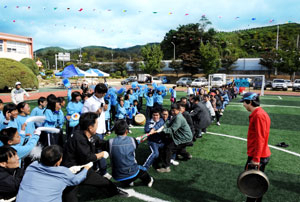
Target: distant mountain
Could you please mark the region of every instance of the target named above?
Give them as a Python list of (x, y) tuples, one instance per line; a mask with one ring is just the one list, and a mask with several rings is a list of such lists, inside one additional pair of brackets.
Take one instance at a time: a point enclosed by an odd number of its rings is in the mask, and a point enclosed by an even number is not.
[[(97, 51), (101, 51), (108, 52), (106, 51), (112, 52), (110, 51), (116, 52), (133, 53), (137, 54), (140, 53), (141, 48), (147, 45), (160, 44), (158, 43), (148, 43), (150, 44), (142, 45), (138, 45), (126, 48), (117, 48), (115, 49), (102, 46), (90, 46), (82, 47), (81, 50), (83, 52), (88, 52), (93, 51), (93, 52)], [(43, 55), (48, 53), (46, 52), (56, 52), (54, 53), (63, 52), (68, 52), (72, 53), (76, 52), (80, 52), (80, 49), (66, 49), (59, 47), (48, 47), (40, 49), (39, 49), (34, 52), (38, 55)]]

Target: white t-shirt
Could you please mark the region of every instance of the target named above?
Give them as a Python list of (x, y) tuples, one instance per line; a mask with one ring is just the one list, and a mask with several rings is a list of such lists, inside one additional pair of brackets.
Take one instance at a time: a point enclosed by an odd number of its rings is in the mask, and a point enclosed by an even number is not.
[(215, 112), (210, 101), (206, 101), (208, 102), (205, 102), (205, 104), (209, 111), (211, 115), (211, 116), (215, 116)]
[[(103, 106), (105, 105), (104, 97), (100, 98), (97, 98), (94, 94), (93, 96), (87, 99), (84, 104), (82, 111), (82, 113), (91, 112), (95, 112), (100, 108), (102, 103), (103, 103)], [(102, 112), (99, 117), (98, 120), (98, 127), (96, 133), (99, 134), (103, 134), (106, 132), (105, 119), (105, 112), (103, 107), (102, 108)]]

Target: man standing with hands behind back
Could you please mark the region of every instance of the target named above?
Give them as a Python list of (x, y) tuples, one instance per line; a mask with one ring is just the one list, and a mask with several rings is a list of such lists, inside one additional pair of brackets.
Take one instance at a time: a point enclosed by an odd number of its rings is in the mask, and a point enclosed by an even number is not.
[[(82, 113), (93, 112), (99, 115), (98, 122), (98, 129), (97, 127), (96, 135), (102, 140), (103, 140), (106, 132), (105, 117), (104, 106), (105, 104), (104, 97), (108, 90), (106, 85), (103, 83), (98, 83), (95, 87), (94, 91), (94, 95), (87, 99), (84, 104), (82, 111)], [(101, 159), (99, 165), (99, 174), (100, 174), (110, 180), (112, 176), (108, 173), (107, 172), (107, 166), (106, 161), (105, 159)]]
[[(271, 152), (268, 146), (268, 141), (270, 129), (271, 121), (268, 114), (260, 107), (259, 95), (255, 93), (249, 92), (244, 94), (242, 99), (240, 100), (243, 104), (247, 111), (251, 112), (249, 119), (249, 125), (247, 139), (247, 152), (248, 158), (246, 166), (259, 166), (259, 169), (263, 172), (270, 159)], [(248, 197), (246, 202), (254, 201), (258, 202), (262, 201), (262, 197), (257, 199)]]

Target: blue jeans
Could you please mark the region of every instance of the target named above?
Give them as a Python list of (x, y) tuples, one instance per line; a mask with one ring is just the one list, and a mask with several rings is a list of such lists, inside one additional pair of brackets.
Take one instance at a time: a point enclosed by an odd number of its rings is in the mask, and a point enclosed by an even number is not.
[(149, 169), (149, 168), (153, 163), (159, 156), (159, 150), (161, 147), (162, 149), (164, 145), (163, 143), (159, 143), (148, 141), (148, 144), (151, 150), (151, 154), (148, 157), (146, 161), (143, 166), (147, 169)]
[[(107, 172), (107, 166), (106, 159), (103, 158), (95, 162), (94, 167), (95, 170), (99, 169), (99, 171), (98, 171), (101, 175), (105, 175)], [(103, 140), (105, 135), (106, 134), (95, 134), (102, 140)], [(102, 150), (98, 150), (95, 152), (102, 152)]]

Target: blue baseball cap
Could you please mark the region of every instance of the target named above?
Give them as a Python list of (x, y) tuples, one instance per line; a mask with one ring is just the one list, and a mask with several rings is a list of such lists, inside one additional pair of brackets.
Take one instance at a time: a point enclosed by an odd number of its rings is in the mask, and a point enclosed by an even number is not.
[(258, 96), (258, 94), (252, 92), (248, 92), (244, 94), (242, 100), (241, 98), (240, 102), (244, 102), (246, 100), (255, 100)]

